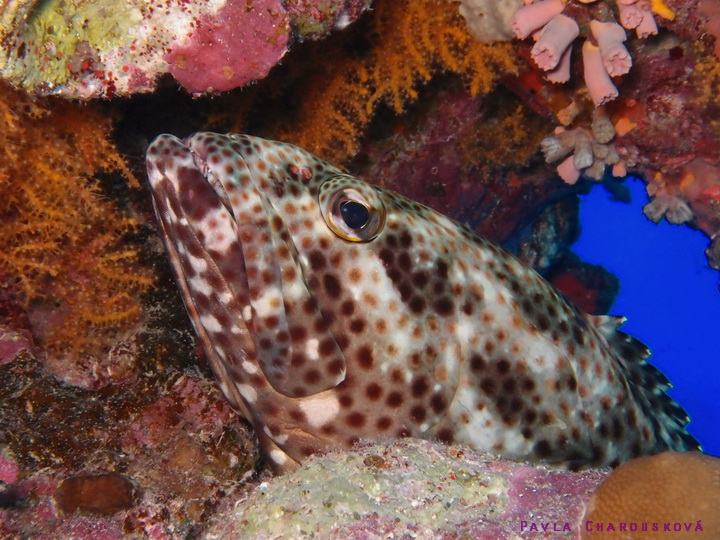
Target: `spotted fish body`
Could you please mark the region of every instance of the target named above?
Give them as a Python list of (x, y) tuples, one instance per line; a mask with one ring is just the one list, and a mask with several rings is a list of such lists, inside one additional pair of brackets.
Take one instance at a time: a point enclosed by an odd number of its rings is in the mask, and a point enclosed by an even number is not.
[(254, 425), (266, 454), (277, 470), (289, 471), (310, 454), (336, 447), (349, 447), (359, 440), (409, 436), (464, 443), (509, 459), (545, 461), (577, 468), (586, 465), (614, 465), (642, 454), (699, 448), (697, 442), (684, 430), (688, 415), (664, 393), (671, 386), (660, 372), (645, 362), (650, 353), (642, 343), (617, 330), (625, 319), (586, 315), (508, 253), (451, 220), (418, 203), (355, 178), (295, 146), (244, 135), (198, 133), (184, 140), (162, 134), (148, 147), (147, 168), (163, 237), (189, 314), (221, 388), (233, 407)]

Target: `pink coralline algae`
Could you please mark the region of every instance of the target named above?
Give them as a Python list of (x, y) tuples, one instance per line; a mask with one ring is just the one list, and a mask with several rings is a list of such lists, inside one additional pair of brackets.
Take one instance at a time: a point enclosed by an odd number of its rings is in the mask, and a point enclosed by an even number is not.
[[(623, 44), (626, 38), (625, 29), (634, 29), (640, 39), (657, 33), (657, 26), (654, 17), (654, 12), (666, 18), (674, 18), (674, 13), (660, 0), (651, 3), (647, 0), (619, 0), (617, 4), (620, 24), (610, 21), (591, 20), (588, 33), (582, 48), (584, 79), (594, 106), (600, 106), (616, 98), (618, 91), (611, 78), (627, 74), (632, 64), (630, 54)], [(562, 0), (539, 0), (520, 7), (509, 23), (518, 39), (524, 39), (531, 35), (536, 42), (531, 52), (531, 56), (536, 65), (545, 72), (547, 80), (554, 83), (567, 82), (570, 78), (572, 44), (580, 34), (580, 26), (573, 18), (563, 13), (568, 3)], [(595, 0), (580, 1), (585, 4), (595, 3)]]
[[(284, 10), (280, 4), (273, 0), (253, 1), (253, 9), (249, 11), (243, 2), (229, 2), (214, 15), (200, 17), (195, 31), (191, 33), (182, 41), (174, 46), (164, 58), (168, 63), (170, 72), (181, 85), (191, 92), (202, 92), (223, 91), (243, 86), (254, 79), (262, 79), (286, 52), (289, 39), (289, 23)], [(238, 47), (241, 43), (247, 46)]]
[(240, 419), (232, 413), (213, 381), (203, 377), (184, 375), (176, 368), (166, 365), (156, 379), (147, 369), (141, 379), (95, 391), (82, 390), (63, 384), (47, 374), (41, 363), (25, 355), (0, 368), (0, 386), (12, 399), (0, 400), (0, 416), (3, 428), (0, 432), (0, 538), (184, 538), (207, 518), (219, 501), (231, 494), (237, 496), (245, 476), (251, 472), (258, 457), (250, 434)]

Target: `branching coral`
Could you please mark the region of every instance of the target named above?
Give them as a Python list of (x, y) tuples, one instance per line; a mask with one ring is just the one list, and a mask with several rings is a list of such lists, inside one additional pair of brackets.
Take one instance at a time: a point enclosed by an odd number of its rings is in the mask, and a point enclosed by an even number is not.
[(108, 138), (111, 125), (109, 120), (95, 109), (63, 103), (51, 107), (34, 102), (4, 86), (0, 86), (0, 191), (4, 194), (0, 203), (0, 276), (3, 286), (12, 290), (37, 315), (32, 324), (36, 339), (48, 349), (90, 353), (96, 353), (102, 339), (138, 320), (140, 315), (139, 294), (153, 283), (148, 271), (139, 268), (137, 251), (123, 244), (123, 237), (136, 229), (137, 222), (104, 199), (93, 177), (101, 171), (120, 173), (133, 184), (138, 183)]
[(396, 113), (401, 113), (407, 103), (417, 98), (417, 86), (443, 71), (450, 71), (463, 77), (472, 95), (491, 90), (499, 75), (516, 69), (515, 60), (510, 47), (506, 44), (490, 45), (480, 43), (469, 35), (455, 3), (435, 0), (380, 0), (374, 6), (374, 10), (365, 16), (372, 17), (368, 39), (370, 49), (361, 54), (338, 56), (325, 72), (306, 82), (309, 90), (302, 97), (302, 107), (291, 128), (285, 130), (282, 137), (328, 159), (341, 161), (356, 152), (359, 138), (381, 104), (389, 105)]

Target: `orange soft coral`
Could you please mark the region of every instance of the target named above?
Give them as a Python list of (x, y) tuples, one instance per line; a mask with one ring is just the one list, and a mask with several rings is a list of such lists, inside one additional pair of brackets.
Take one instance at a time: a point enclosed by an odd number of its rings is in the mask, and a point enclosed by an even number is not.
[(293, 142), (326, 159), (340, 162), (356, 152), (359, 139), (379, 105), (386, 104), (399, 114), (407, 103), (417, 98), (417, 86), (443, 71), (453, 72), (463, 77), (472, 95), (491, 90), (499, 75), (515, 70), (515, 55), (508, 44), (481, 44), (469, 35), (456, 3), (436, 0), (379, 0), (374, 5), (374, 10), (366, 16), (372, 17), (367, 38), (371, 49), (360, 55), (333, 53), (331, 61), (327, 62), (328, 51), (324, 51), (320, 61), (325, 61), (326, 70), (305, 83), (306, 93), (301, 97), (302, 107), (292, 126), (281, 135), (283, 139)]
[(581, 525), (581, 535), (584, 540), (595, 538), (609, 539), (632, 538), (636, 540), (664, 537), (681, 538), (720, 538), (720, 458), (696, 452), (667, 452), (653, 456), (639, 458), (623, 465), (614, 471), (595, 492), (589, 502), (585, 517)]
[(137, 250), (123, 244), (123, 237), (136, 230), (137, 222), (103, 197), (93, 177), (101, 171), (120, 173), (135, 186), (137, 182), (108, 138), (111, 126), (107, 117), (92, 107), (61, 103), (51, 106), (34, 102), (5, 86), (0, 84), (0, 222), (0, 278), (4, 287), (21, 299), (33, 315), (33, 331), (39, 344), (49, 350), (91, 354), (103, 352), (104, 340), (140, 319), (139, 295), (153, 283), (149, 271), (139, 267)]

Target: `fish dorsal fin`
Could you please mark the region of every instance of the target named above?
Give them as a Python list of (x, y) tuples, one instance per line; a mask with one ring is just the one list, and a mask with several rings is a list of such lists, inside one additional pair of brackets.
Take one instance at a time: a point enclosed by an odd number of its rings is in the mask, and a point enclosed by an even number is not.
[(594, 326), (607, 338), (611, 338), (617, 329), (619, 328), (627, 321), (626, 317), (621, 316), (601, 315), (587, 315), (587, 317)]
[(617, 329), (626, 322), (626, 317), (616, 316), (587, 316), (607, 340), (612, 352), (628, 382), (638, 404), (653, 424), (656, 441), (652, 453), (670, 450), (700, 450), (701, 448), (697, 440), (685, 430), (689, 420), (687, 412), (665, 393), (672, 387), (666, 376), (657, 368), (646, 361), (651, 355), (650, 349), (640, 340)]

